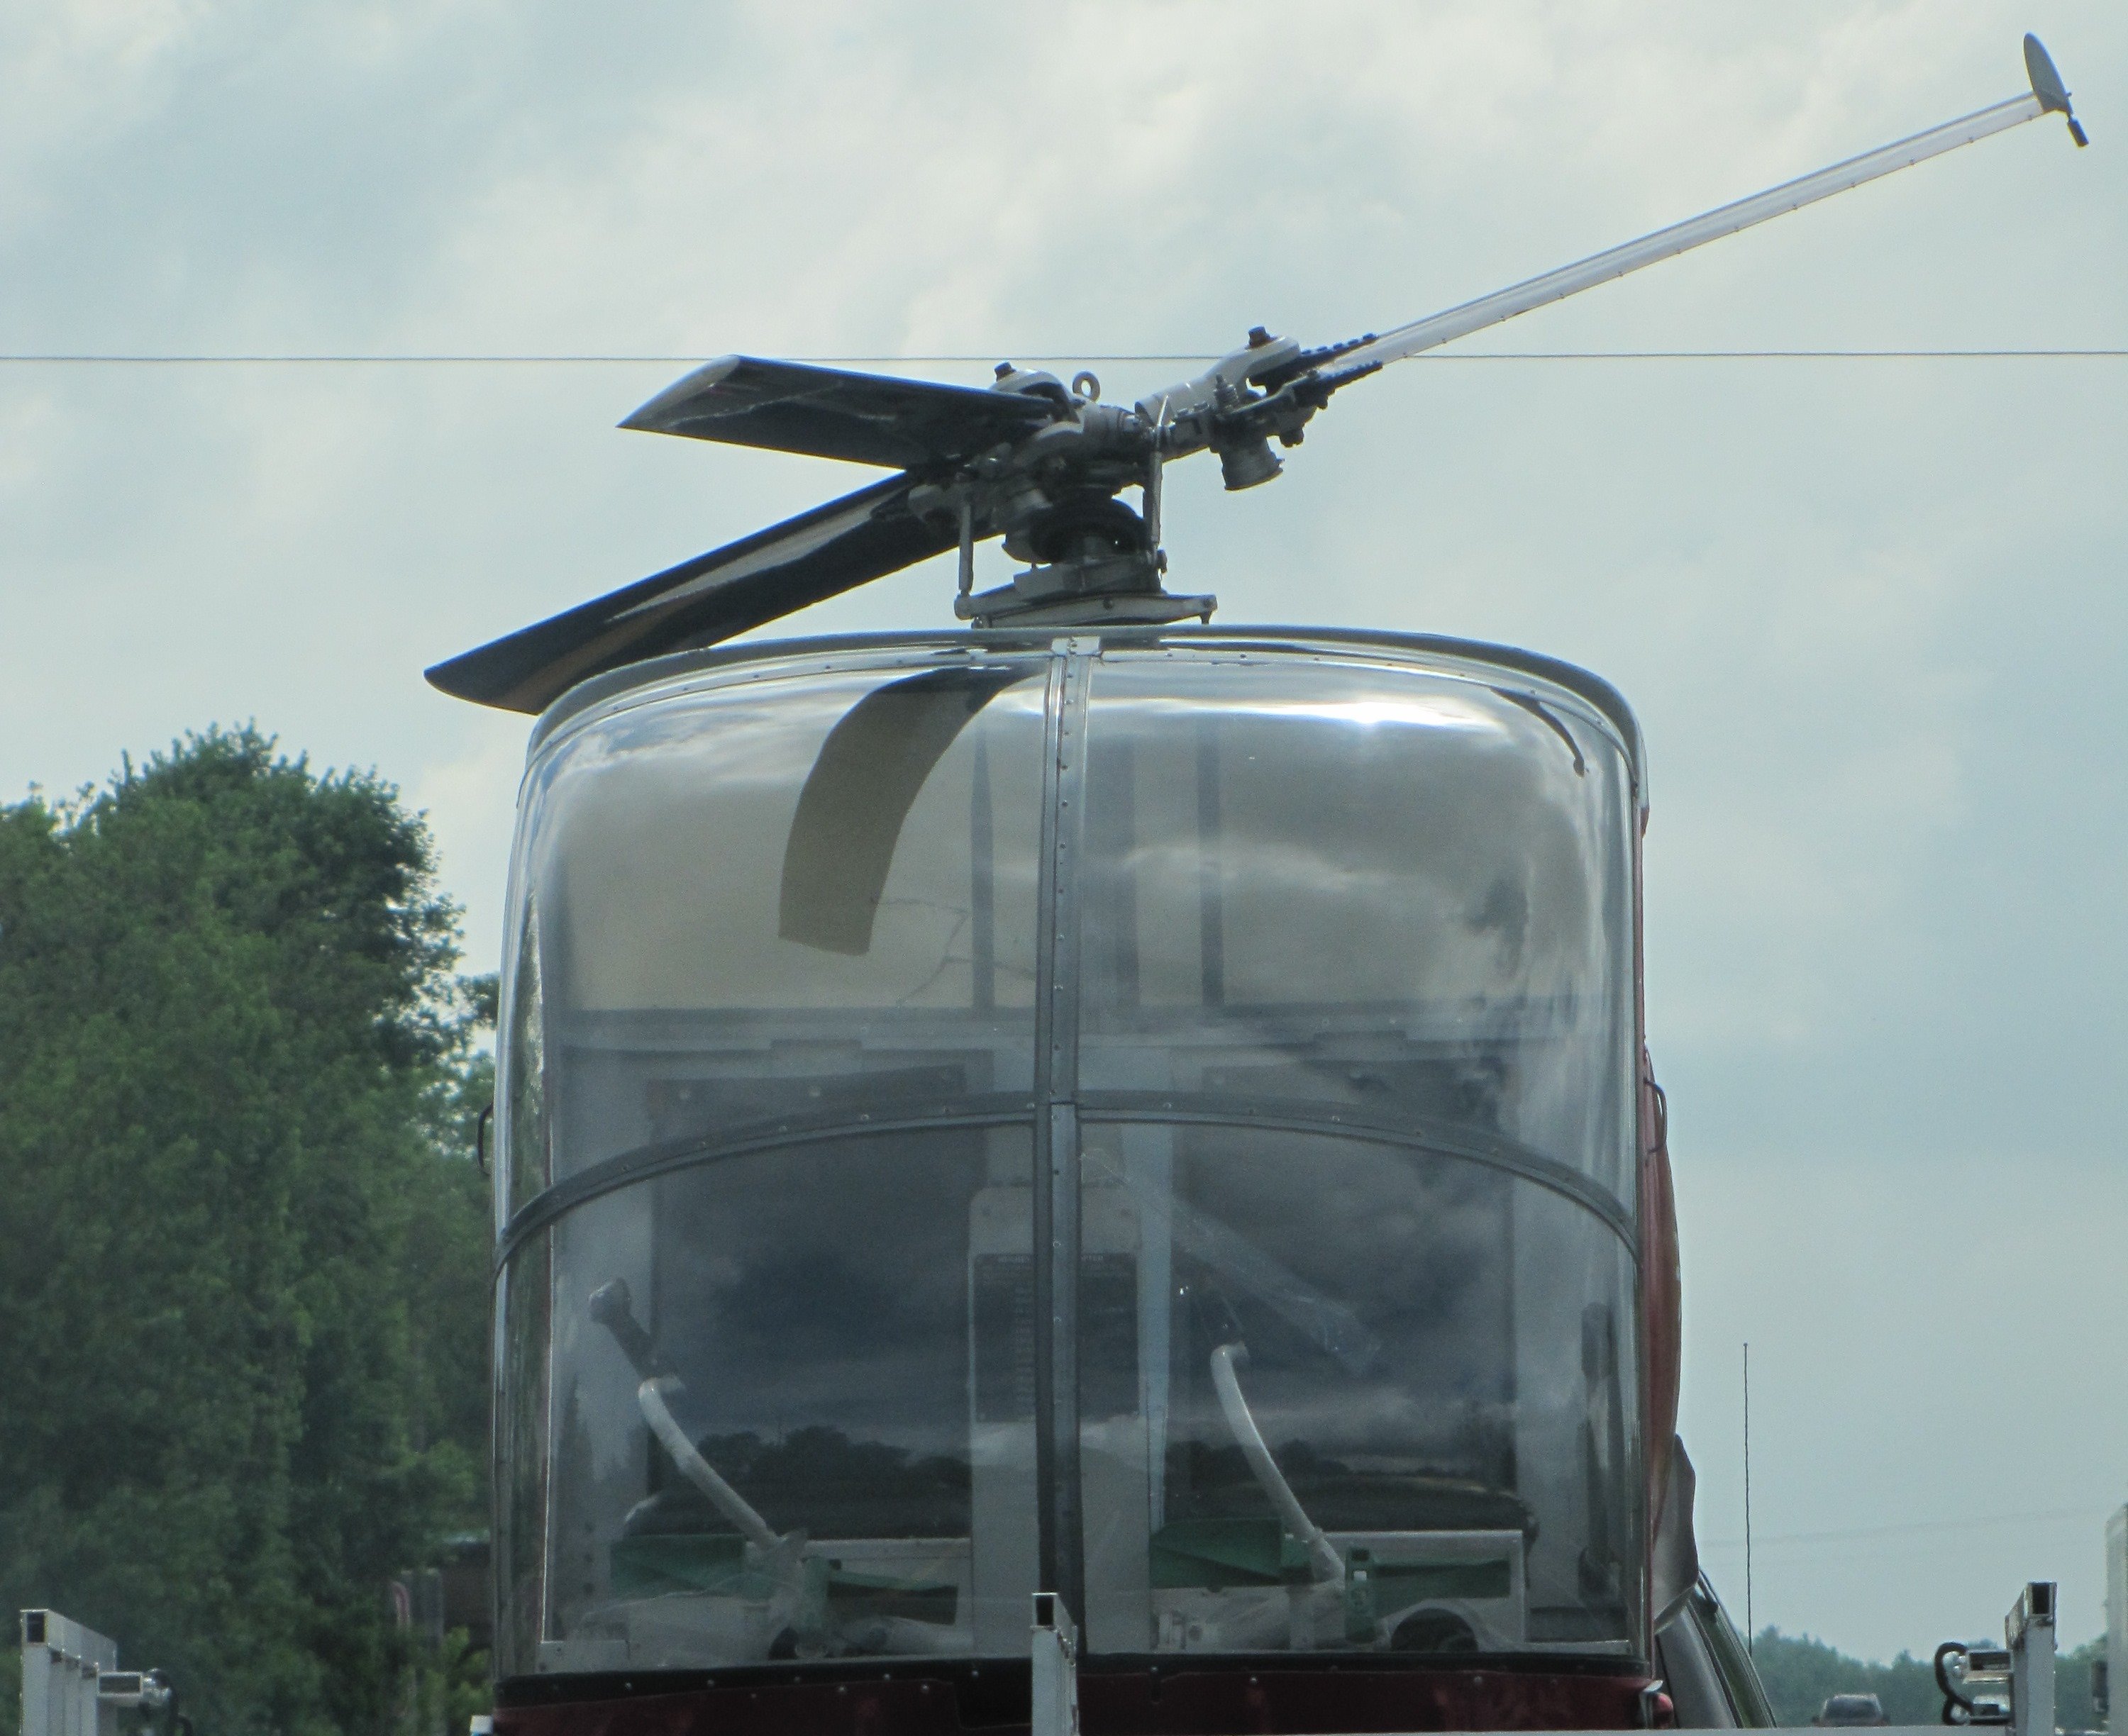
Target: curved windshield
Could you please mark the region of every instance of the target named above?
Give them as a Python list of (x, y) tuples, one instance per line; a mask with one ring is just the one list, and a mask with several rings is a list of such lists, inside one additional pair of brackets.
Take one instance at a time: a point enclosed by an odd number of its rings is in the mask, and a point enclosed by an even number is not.
[[(533, 1416), (505, 1406), (506, 1459), (530, 1486), (512, 1502), (511, 1640), (515, 1671), (674, 1667), (808, 1658), (1024, 1650), (1028, 1594), (1035, 1589), (1032, 1448), (977, 1456), (969, 1414), (973, 1363), (967, 1299), (997, 1259), (1028, 1266), (1024, 1221), (995, 1234), (1000, 1197), (1025, 1198), (1030, 1165), (1026, 1129), (1005, 1127), (800, 1142), (696, 1166), (602, 1195), (563, 1217), (512, 1261), (509, 1336), (533, 1364), (551, 1332), (552, 1397)], [(986, 1522), (1002, 1508), (1011, 1540)]]
[(1500, 1141), (1570, 1169), (1622, 1202), (1632, 1198), (1633, 1133), (1630, 780), (1611, 736), (1563, 696), (1404, 669), (1278, 658), (1195, 662), (1124, 654), (1105, 657), (1092, 681), (1081, 1087), (1088, 1090), (1186, 1092), (1332, 1106), (1356, 1117)]
[(1632, 1150), (1629, 778), (1609, 733), (1563, 696), (1399, 667), (1281, 657), (1180, 658), (1106, 654), (1091, 677), (1077, 1082), (1083, 1133), (1081, 1403), (1090, 1641), (1104, 1649), (1190, 1652), (1347, 1648), (1450, 1653), (1629, 1640), (1638, 1601), (1630, 1205)]
[(1031, 1591), (1064, 1591), (1093, 1652), (1137, 1654), (1643, 1649), (1633, 1205), (1630, 777), (1613, 734), (1569, 695), (1494, 670), (1366, 657), (1138, 650), (1062, 641), (1046, 652), (744, 662), (588, 714), (545, 743), (527, 778), (501, 1054), (502, 1263), (497, 1314), (498, 1673), (776, 1666), (814, 1659), (1026, 1656)]
[(803, 679), (746, 681), (620, 710), (560, 740), (533, 770), (520, 824), (520, 940), (509, 987), (511, 1031), (534, 1035), (506, 1047), (501, 1093), (523, 1126), (504, 1129), (511, 1202), (630, 1149), (788, 1114), (880, 1113), (1031, 1085), (1045, 666), (1002, 659), (917, 670), (812, 671)]
[[(808, 669), (800, 679), (743, 680), (614, 711), (550, 746), (527, 780), (517, 867), (518, 943), (506, 979), (501, 1209), (519, 1222), (501, 1286), (498, 1350), (498, 1665), (501, 1674), (747, 1662), (829, 1652), (1020, 1649), (1034, 1580), (1031, 1459), (1014, 1468), (1026, 1547), (973, 1558), (967, 1247), (990, 1188), (1028, 1179), (1046, 664), (976, 658), (934, 668)], [(899, 1121), (924, 1131), (859, 1136)]]
[(1618, 1231), (1578, 1200), (1457, 1152), (1237, 1123), (1176, 1127), (1145, 1121), (1094, 1126), (1083, 1141), (1080, 1388), (1089, 1643), (1103, 1650), (1185, 1653), (1347, 1649), (1440, 1653), (1513, 1652), (1544, 1644), (1622, 1646), (1635, 1634), (1639, 1584), (1632, 1257)]

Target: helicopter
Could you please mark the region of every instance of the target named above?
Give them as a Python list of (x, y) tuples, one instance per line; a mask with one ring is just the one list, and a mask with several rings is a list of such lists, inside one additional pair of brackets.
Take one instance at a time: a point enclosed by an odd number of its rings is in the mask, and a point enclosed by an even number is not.
[[(2088, 140), (2045, 50), (2024, 38), (2028, 92), (1427, 319), (1313, 348), (1261, 328), (1199, 374), (1121, 406), (1097, 382), (1002, 364), (986, 390), (736, 355), (698, 368), (629, 415), (624, 427), (876, 466), (885, 480), (430, 668), (443, 692), (536, 716), (519, 805), (498, 1041), (495, 1378), (496, 1730), (518, 1736), (601, 1727), (1111, 1732), (1727, 1727), (1773, 1721), (1746, 1653), (1697, 1564), (1690, 1463), (1676, 1436), (1682, 1307), (1664, 1099), (1646, 1050), (1641, 936), (1646, 756), (1632, 708), (1600, 677), (1534, 652), (1418, 634), (1211, 625), (1216, 596), (1166, 589), (1165, 465), (1210, 451), (1230, 492), (1268, 483), (1339, 391), (1423, 351), (2047, 113)], [(957, 550), (956, 630), (724, 644), (804, 607)], [(978, 589), (976, 550), (995, 538), (1021, 570)], [(1044, 1658), (1080, 1672), (1067, 1715)]]

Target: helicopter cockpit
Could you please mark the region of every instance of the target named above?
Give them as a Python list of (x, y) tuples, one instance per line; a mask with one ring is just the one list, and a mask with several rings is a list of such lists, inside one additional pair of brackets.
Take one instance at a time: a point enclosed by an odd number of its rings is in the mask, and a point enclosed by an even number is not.
[(737, 1666), (813, 1658), (1025, 1656), (1028, 1593), (1057, 1589), (1080, 1615), (1088, 1654), (1646, 1653), (1636, 1283), (1633, 843), (1639, 776), (1632, 718), (1601, 682), (1523, 654), (1385, 638), (1141, 629), (1098, 636), (919, 635), (697, 653), (587, 685), (534, 738), (515, 852), (501, 1060), (497, 1348), (499, 1675)]

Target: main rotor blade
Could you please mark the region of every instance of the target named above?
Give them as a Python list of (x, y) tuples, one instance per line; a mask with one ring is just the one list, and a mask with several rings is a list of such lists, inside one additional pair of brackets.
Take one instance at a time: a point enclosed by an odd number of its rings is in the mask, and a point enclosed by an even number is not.
[(1789, 211), (2034, 119), (2059, 107), (2038, 91), (1996, 105), (1660, 230), (1517, 285), (1382, 334), (1321, 365), (1319, 377), (1332, 386), (1743, 230)]
[(572, 685), (596, 674), (667, 652), (714, 643), (951, 548), (958, 537), (950, 520), (920, 519), (908, 510), (914, 479), (905, 475), (883, 481), (437, 665), (425, 671), (430, 684), (452, 695), (504, 709), (536, 714)]
[(1023, 667), (936, 669), (879, 687), (857, 703), (827, 734), (801, 790), (786, 841), (779, 902), (779, 936), (822, 950), (857, 956), (869, 951), (878, 907), (903, 829), (927, 779), (965, 728), (997, 694), (1026, 676)]
[(1002, 443), (1016, 441), (1052, 419), (1057, 407), (1046, 401), (1022, 395), (738, 356), (714, 360), (680, 380), (626, 418), (621, 427), (905, 469), (967, 458)]

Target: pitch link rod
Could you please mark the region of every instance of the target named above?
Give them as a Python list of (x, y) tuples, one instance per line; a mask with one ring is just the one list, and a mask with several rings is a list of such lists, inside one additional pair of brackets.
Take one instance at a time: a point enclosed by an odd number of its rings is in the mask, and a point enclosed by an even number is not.
[(1855, 187), (2055, 111), (2069, 117), (2080, 145), (2083, 142), (2052, 65), (2034, 39), (2027, 38), (2026, 55), (2035, 88), (2030, 93), (2002, 102), (1484, 296), (1385, 333), (1321, 366), (1321, 377), (1329, 382), (1412, 356)]

